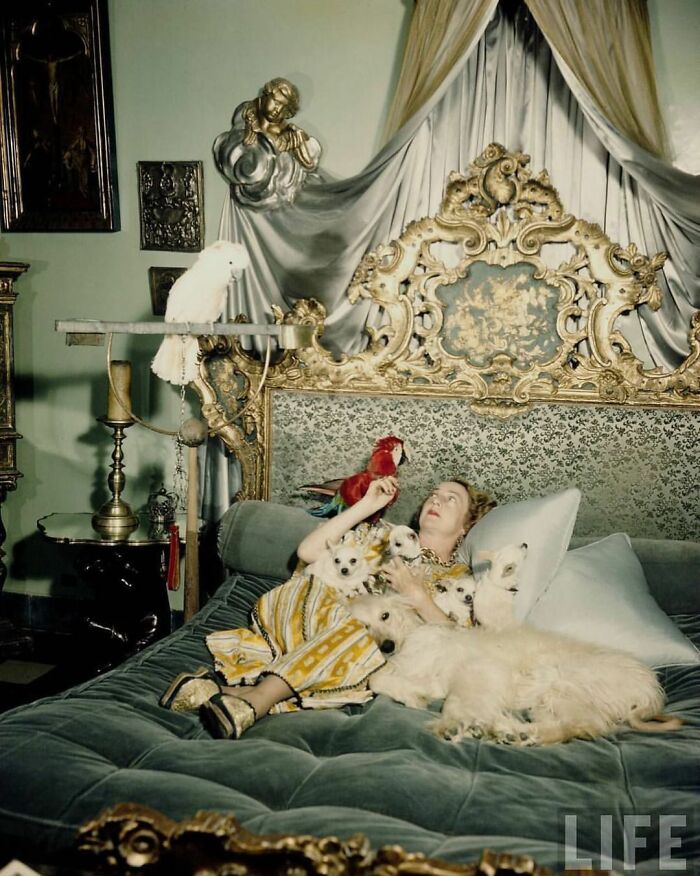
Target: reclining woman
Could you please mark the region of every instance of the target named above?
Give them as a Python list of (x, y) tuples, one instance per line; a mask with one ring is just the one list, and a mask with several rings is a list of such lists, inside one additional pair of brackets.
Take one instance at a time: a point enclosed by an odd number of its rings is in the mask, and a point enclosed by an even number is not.
[[(251, 629), (222, 630), (207, 636), (207, 646), (213, 656), (216, 673), (205, 668), (178, 676), (161, 698), (160, 705), (178, 711), (198, 711), (209, 732), (217, 738), (237, 738), (264, 715), (304, 708), (329, 708), (366, 702), (373, 697), (367, 679), (386, 662), (364, 625), (354, 618), (335, 590), (312, 576), (304, 576), (303, 569), (286, 582), (261, 596), (253, 609)], [(418, 513), (418, 531), (423, 561), (420, 577), (397, 558), (382, 568), (383, 576), (394, 590), (402, 594), (426, 622), (446, 622), (448, 618), (431, 599), (432, 584), (443, 577), (469, 574), (469, 568), (455, 557), (465, 533), (496, 504), (489, 496), (460, 480), (438, 483)], [(381, 511), (395, 496), (398, 482), (392, 476), (373, 481), (364, 497), (335, 517), (326, 520), (302, 540), (296, 553), (303, 563), (310, 564), (354, 527)], [(375, 527), (365, 527), (367, 536), (377, 538)]]

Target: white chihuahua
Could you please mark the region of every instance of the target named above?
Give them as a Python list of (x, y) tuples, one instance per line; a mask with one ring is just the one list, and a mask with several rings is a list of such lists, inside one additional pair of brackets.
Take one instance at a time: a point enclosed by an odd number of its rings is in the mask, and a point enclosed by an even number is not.
[(421, 547), (418, 535), (411, 527), (404, 525), (390, 525), (390, 530), (387, 550), (392, 559), (397, 557), (402, 559), (410, 564), (419, 558), (421, 553)]
[(458, 578), (447, 578), (438, 580), (435, 585), (435, 593), (432, 600), (450, 619), (459, 624), (470, 626), (474, 624), (474, 596), (476, 588), (476, 582), (474, 576), (465, 576)]
[(304, 574), (314, 576), (335, 589), (346, 598), (350, 598), (367, 593), (367, 582), (372, 578), (372, 569), (365, 556), (365, 549), (361, 544), (350, 541), (341, 541), (334, 545), (328, 542), (325, 550), (319, 558), (305, 568)]

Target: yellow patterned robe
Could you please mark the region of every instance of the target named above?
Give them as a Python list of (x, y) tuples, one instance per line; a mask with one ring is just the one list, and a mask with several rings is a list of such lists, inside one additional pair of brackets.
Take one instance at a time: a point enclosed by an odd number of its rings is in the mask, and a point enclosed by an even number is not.
[[(207, 636), (206, 643), (213, 656), (215, 668), (230, 685), (253, 684), (260, 675), (273, 674), (283, 679), (297, 696), (276, 705), (271, 712), (283, 712), (303, 708), (328, 708), (368, 701), (373, 695), (368, 686), (368, 677), (385, 663), (385, 659), (364, 625), (352, 617), (345, 603), (335, 589), (314, 577), (306, 576), (302, 567), (286, 582), (261, 596), (253, 607), (251, 628), (218, 631)], [(386, 542), (386, 529), (364, 525), (355, 531), (367, 546), (367, 553), (376, 556)], [(464, 564), (455, 563), (450, 566), (431, 566), (425, 582), (431, 592), (434, 582), (442, 578), (467, 574), (470, 570)]]

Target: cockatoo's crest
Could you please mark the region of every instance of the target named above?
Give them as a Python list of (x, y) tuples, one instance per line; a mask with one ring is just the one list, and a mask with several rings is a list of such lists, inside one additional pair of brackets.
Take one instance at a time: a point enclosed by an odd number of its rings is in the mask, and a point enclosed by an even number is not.
[(237, 279), (241, 274), (243, 270), (249, 266), (250, 260), (247, 252), (241, 244), (224, 240), (219, 240), (212, 244), (200, 253), (199, 260), (203, 259), (209, 262), (218, 264), (223, 266), (223, 259), (225, 259), (230, 269), (230, 274)]

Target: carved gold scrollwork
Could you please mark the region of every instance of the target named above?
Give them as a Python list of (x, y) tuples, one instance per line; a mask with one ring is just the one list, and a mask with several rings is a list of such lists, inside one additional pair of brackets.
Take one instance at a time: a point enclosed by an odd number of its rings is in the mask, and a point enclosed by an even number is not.
[(265, 390), (249, 412), (249, 424), (230, 425), (226, 418), (258, 390), (262, 366), (233, 340), (226, 348), (204, 340), (200, 379), (196, 382), (210, 426), (240, 458), (245, 472), (243, 494), (253, 498), (265, 495), (261, 463), (270, 438), (266, 417), (270, 390), (278, 389), (462, 397), (480, 414), (503, 417), (521, 413), (540, 402), (575, 402), (700, 408), (700, 313), (694, 315), (689, 333), (689, 355), (676, 370), (645, 369), (616, 324), (620, 316), (644, 305), (658, 310), (662, 298), (655, 274), (663, 265), (667, 254), (645, 255), (632, 243), (624, 247), (611, 241), (598, 225), (567, 214), (545, 170), (534, 176), (527, 155), (507, 152), (500, 144), (491, 144), (470, 166), (467, 174), (451, 172), (438, 214), (409, 223), (400, 237), (368, 252), (357, 267), (347, 293), (351, 304), (366, 299), (374, 304), (379, 318), (366, 329), (367, 345), (363, 353), (335, 356), (321, 344), (325, 309), (314, 300), (299, 301), (289, 313), (275, 312), (277, 322), (301, 322), (316, 327), (312, 346), (284, 356), (270, 369)]
[[(533, 876), (554, 876), (553, 871), (537, 865), (530, 857), (484, 850), (478, 863), (452, 863), (429, 858), (421, 853), (411, 853), (396, 845), (372, 850), (367, 838), (359, 833), (343, 841), (335, 837), (316, 837), (308, 835), (255, 835), (244, 829), (233, 816), (202, 811), (179, 823), (145, 806), (125, 803), (109, 808), (79, 829), (76, 845), (82, 863), (91, 870), (97, 864), (101, 872), (127, 874), (142, 872), (153, 874), (185, 873), (205, 876), (252, 876), (263, 873), (278, 874), (282, 876), (361, 876), (505, 876), (509, 874), (529, 874)], [(615, 876), (607, 871), (591, 870), (591, 876)]]

